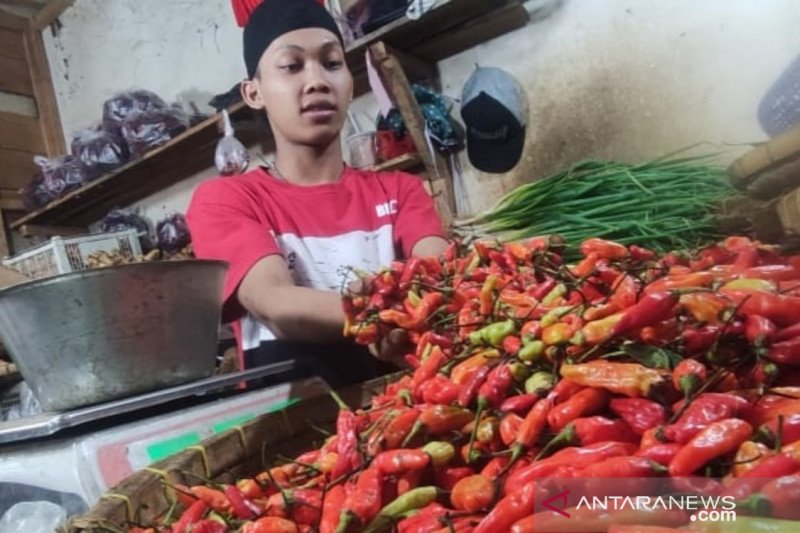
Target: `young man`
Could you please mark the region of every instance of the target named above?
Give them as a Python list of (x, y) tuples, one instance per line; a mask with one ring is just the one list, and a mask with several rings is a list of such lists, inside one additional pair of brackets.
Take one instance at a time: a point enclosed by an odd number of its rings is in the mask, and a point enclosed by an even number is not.
[[(243, 98), (249, 107), (266, 113), (276, 144), (275, 164), (271, 169), (258, 168), (240, 176), (217, 178), (203, 183), (194, 194), (187, 216), (197, 257), (226, 260), (230, 265), (225, 285), (224, 319), (233, 320), (240, 351), (240, 363), (245, 368), (291, 358), (298, 360), (301, 368), (282, 380), (317, 374), (335, 386), (367, 379), (379, 371), (379, 364), (364, 349), (342, 339), (344, 317), (340, 294), (351, 268), (372, 272), (396, 259), (416, 255), (439, 255), (447, 245), (434, 205), (418, 178), (399, 172), (376, 173), (348, 168), (342, 161), (340, 136), (354, 89), (338, 28), (329, 13), (314, 0), (265, 0), (252, 14), (244, 30), (244, 55), (249, 78), (240, 85)], [(403, 335), (390, 336), (390, 342), (373, 349), (374, 354), (385, 361), (396, 355)]]

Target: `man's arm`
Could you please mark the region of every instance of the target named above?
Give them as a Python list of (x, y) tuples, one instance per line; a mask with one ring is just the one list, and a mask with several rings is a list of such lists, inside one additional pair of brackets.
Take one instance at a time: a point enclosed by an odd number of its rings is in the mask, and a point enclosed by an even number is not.
[(292, 278), (282, 257), (278, 255), (270, 255), (258, 261), (245, 276), (238, 289), (237, 296), (242, 306), (264, 324), (280, 339), (293, 339), (320, 342), (328, 342), (343, 339), (342, 331), (345, 317), (341, 301), (341, 295), (337, 292), (313, 289), (294, 285)]
[(436, 236), (429, 236), (421, 239), (412, 247), (412, 256), (425, 257), (438, 257), (443, 253), (449, 244), (447, 240), (442, 237)]

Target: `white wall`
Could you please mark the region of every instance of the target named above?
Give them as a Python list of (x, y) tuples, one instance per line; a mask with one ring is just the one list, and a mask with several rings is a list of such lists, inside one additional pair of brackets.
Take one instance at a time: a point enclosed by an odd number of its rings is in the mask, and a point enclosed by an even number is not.
[[(528, 26), (439, 63), (445, 93), (456, 98), (475, 64), (505, 68), (516, 76), (527, 90), (530, 104), (530, 124), (524, 160), (508, 175), (485, 175), (477, 172), (462, 158), (472, 209), (486, 208), (501, 194), (519, 182), (548, 174), (585, 157), (641, 160), (697, 143), (709, 143), (710, 152), (737, 144), (722, 157), (727, 161), (744, 149), (741, 144), (764, 140), (754, 116), (759, 98), (800, 49), (800, 3), (795, 0), (537, 0), (528, 3), (535, 17)], [(235, 26), (228, 0), (79, 0), (61, 17), (62, 28), (45, 39), (64, 127), (68, 133), (99, 118), (102, 101), (116, 91), (135, 86), (153, 89), (167, 99), (197, 99), (204, 103), (212, 94), (225, 91), (243, 75), (239, 29)], [(141, 203), (148, 215), (184, 209), (193, 188), (212, 171), (185, 181)], [(374, 100), (368, 95), (356, 101), (354, 107), (374, 117)]]

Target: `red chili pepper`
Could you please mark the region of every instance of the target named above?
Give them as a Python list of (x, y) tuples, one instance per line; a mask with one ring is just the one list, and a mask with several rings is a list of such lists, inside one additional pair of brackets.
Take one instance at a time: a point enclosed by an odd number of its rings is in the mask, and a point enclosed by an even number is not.
[(420, 269), (422, 262), (422, 258), (416, 256), (408, 259), (403, 269), (402, 274), (399, 280), (399, 285), (402, 290), (406, 290)]
[(187, 533), (190, 527), (202, 519), (209, 507), (206, 503), (200, 500), (197, 500), (188, 507), (183, 513), (179, 519), (172, 527), (172, 533)]
[(654, 293), (679, 289), (684, 289), (705, 288), (710, 286), (718, 279), (714, 273), (706, 271), (700, 272), (694, 272), (687, 274), (669, 275), (659, 279), (649, 284), (645, 289), (645, 294)]
[(478, 408), (479, 412), (488, 408), (495, 408), (499, 406), (503, 400), (508, 389), (513, 381), (513, 375), (508, 364), (502, 363), (493, 368), (482, 385), (480, 387), (478, 393)]
[(223, 491), (202, 485), (197, 485), (190, 488), (190, 492), (209, 507), (215, 511), (221, 512), (226, 514), (230, 513), (231, 507), (230, 501)]
[(397, 482), (397, 496), (402, 495), (418, 487), (424, 474), (424, 470), (409, 470), (399, 475)]
[(331, 478), (335, 479), (351, 471), (359, 466), (360, 462), (360, 458), (358, 448), (358, 434), (356, 416), (351, 409), (350, 409), (334, 395), (340, 406), (336, 424), (337, 434), (337, 461), (331, 473)]
[(430, 457), (424, 451), (417, 449), (398, 449), (382, 452), (373, 461), (372, 467), (378, 469), (382, 474), (395, 475), (410, 470), (416, 470), (425, 468), (430, 463)]
[(600, 462), (589, 465), (579, 470), (575, 474), (575, 478), (600, 478), (604, 480), (608, 478), (644, 478), (652, 476), (665, 470), (662, 466), (655, 463), (646, 458), (634, 456), (619, 456), (608, 458)]
[(501, 473), (503, 473), (510, 463), (510, 458), (507, 456), (493, 457), (483, 468), (480, 473), (483, 476), (491, 480), (496, 480)]
[(459, 392), (459, 387), (443, 375), (439, 374), (420, 385), (419, 389), (422, 400), (426, 403), (448, 405), (452, 403), (458, 398)]
[(779, 417), (761, 426), (757, 431), (757, 436), (768, 444), (781, 446), (795, 442), (800, 440), (800, 414), (796, 414), (785, 417)]
[(410, 314), (392, 309), (384, 309), (379, 312), (379, 317), (381, 321), (395, 324), (401, 328), (409, 331), (418, 330), (428, 320), (431, 315), (442, 302), (444, 296), (439, 292), (430, 292), (425, 295), (415, 309), (414, 313)]
[(676, 390), (683, 393), (687, 397), (694, 392), (699, 389), (701, 385), (707, 381), (707, 368), (700, 362), (693, 359), (683, 359), (675, 368), (672, 375), (672, 383)]
[(762, 291), (745, 292), (741, 291), (732, 291), (726, 293), (739, 308), (739, 312), (745, 316), (755, 314), (765, 317), (781, 327), (791, 326), (800, 322), (800, 298), (791, 296), (784, 296)]
[(780, 453), (761, 460), (752, 468), (741, 475), (730, 485), (724, 489), (721, 495), (724, 497), (728, 496), (740, 500), (749, 496), (765, 485), (769, 480), (795, 473), (800, 469), (800, 463), (788, 453)]
[(687, 444), (679, 450), (669, 466), (669, 474), (674, 477), (690, 475), (713, 459), (734, 451), (746, 440), (752, 435), (753, 430), (751, 425), (740, 419), (731, 418), (715, 422), (704, 429), (699, 433)]
[(510, 473), (504, 485), (505, 494), (510, 494), (526, 484), (550, 475), (563, 466), (568, 465), (579, 469), (611, 457), (631, 455), (636, 452), (637, 447), (634, 443), (620, 442), (604, 442), (582, 447), (572, 447), (563, 449), (548, 458), (539, 460)]
[(684, 444), (692, 439), (699, 433), (713, 423), (729, 418), (741, 416), (748, 412), (750, 406), (746, 399), (732, 394), (718, 393), (704, 393), (693, 399), (689, 405), (675, 423), (665, 426), (663, 430), (664, 436), (670, 441)]
[(512, 355), (516, 355), (519, 351), (522, 345), (521, 338), (515, 335), (511, 335), (504, 338), (502, 342), (502, 347), (505, 353)]
[(625, 246), (615, 242), (597, 238), (591, 238), (584, 241), (580, 246), (581, 252), (585, 258), (592, 254), (602, 259), (617, 260), (626, 259), (630, 254), (629, 250)]
[(340, 484), (333, 486), (326, 491), (323, 501), (322, 513), (320, 523), (320, 533), (335, 533), (339, 523), (340, 517), (340, 512), (345, 503), (346, 496), (344, 486)]
[(548, 394), (548, 398), (552, 399), (557, 404), (562, 403), (570, 398), (580, 391), (585, 389), (586, 387), (576, 382), (569, 379), (560, 379)]
[(479, 298), (479, 312), (481, 316), (488, 316), (492, 314), (495, 306), (495, 289), (498, 284), (500, 278), (496, 275), (492, 274), (486, 278), (481, 290)]
[(657, 444), (644, 449), (640, 449), (636, 454), (636, 456), (645, 458), (665, 466), (669, 465), (683, 445), (676, 443), (663, 443), (661, 444)]
[(487, 364), (477, 369), (461, 388), (458, 399), (458, 404), (463, 407), (469, 406), (483, 383), (486, 379), (491, 369)]
[(515, 413), (527, 413), (537, 401), (540, 398), (535, 394), (532, 393), (528, 394), (523, 394), (507, 398), (500, 405), (499, 410), (504, 413), (514, 412)]
[(362, 524), (368, 524), (380, 512), (382, 505), (382, 492), (383, 476), (377, 468), (371, 467), (360, 473), (354, 485), (350, 485), (340, 517), (339, 529), (344, 531), (348, 525), (356, 519)]
[(774, 342), (780, 342), (787, 341), (796, 337), (800, 336), (800, 323), (780, 329), (776, 334), (774, 338)]
[(754, 314), (746, 316), (745, 325), (745, 335), (750, 343), (757, 347), (761, 347), (769, 345), (774, 339), (777, 333), (777, 326), (770, 320), (760, 315)]
[(653, 259), (656, 253), (648, 249), (643, 248), (636, 245), (631, 245), (628, 247), (631, 255), (631, 258), (638, 261), (645, 261)]
[(529, 412), (521, 424), (514, 444), (512, 448), (512, 463), (516, 461), (526, 449), (532, 447), (538, 440), (547, 426), (547, 419), (554, 406), (554, 400), (548, 397), (539, 400)]
[(655, 402), (641, 398), (612, 398), (609, 403), (609, 409), (626, 422), (633, 432), (637, 435), (641, 436), (648, 430), (664, 423), (666, 419), (666, 411), (663, 406)]
[(681, 336), (683, 343), (683, 348), (688, 355), (692, 355), (704, 352), (711, 348), (722, 333), (722, 326), (717, 326), (705, 325), (697, 327), (688, 327), (681, 331)]
[(448, 467), (436, 471), (436, 482), (439, 487), (446, 491), (450, 491), (457, 481), (463, 478), (474, 474), (474, 470), (470, 467), (462, 466), (464, 467)]
[(659, 369), (649, 368), (637, 363), (620, 363), (603, 360), (595, 360), (587, 363), (577, 364), (562, 364), (560, 368), (561, 376), (587, 387), (601, 388), (611, 392), (631, 397), (648, 396), (666, 382), (665, 377), (668, 373)]
[(263, 517), (254, 522), (246, 523), (242, 528), (242, 533), (298, 533), (301, 531), (296, 524), (290, 520), (280, 517)]
[(381, 433), (376, 433), (379, 437), (375, 442), (374, 446), (368, 447), (368, 453), (375, 456), (380, 448), (387, 449), (395, 449), (399, 447), (409, 434), (420, 415), (420, 409), (412, 408), (402, 412), (392, 419), (386, 427)]
[(606, 406), (610, 395), (603, 389), (588, 388), (578, 392), (565, 402), (554, 407), (547, 415), (547, 421), (549, 425), (553, 430), (558, 431), (562, 430), (568, 423), (580, 417), (591, 415), (600, 411)]
[(241, 491), (236, 486), (230, 485), (226, 485), (224, 488), (224, 492), (230, 502), (233, 514), (236, 518), (243, 519), (252, 519), (256, 517), (260, 514), (261, 510), (257, 505), (245, 498)]
[(649, 325), (656, 324), (670, 317), (672, 311), (678, 301), (678, 296), (671, 292), (653, 292), (645, 295), (634, 305), (625, 310), (622, 318), (614, 327), (612, 331), (612, 336), (622, 335)]
[[(197, 522), (191, 526), (191, 533), (228, 533), (229, 530), (227, 525), (211, 519), (204, 519)], [(137, 531), (142, 531), (145, 533), (156, 533), (155, 529), (151, 528), (146, 530), (139, 530), (139, 528), (132, 528), (130, 533), (137, 533)]]
[(596, 443), (609, 441), (630, 442), (638, 442), (639, 440), (624, 420), (613, 420), (600, 416), (589, 417), (576, 419), (569, 423), (554, 437), (549, 442), (538, 456), (545, 456), (560, 448), (568, 446), (585, 446)]
[(482, 510), (489, 506), (494, 499), (495, 491), (494, 484), (491, 479), (479, 474), (460, 479), (453, 488), (450, 495), (450, 500), (453, 507), (458, 510), (474, 513)]
[[(415, 425), (426, 429), (429, 435), (435, 436), (444, 434), (459, 429), (473, 419), (473, 413), (468, 410), (452, 406), (442, 406), (438, 405), (425, 408), (420, 415)], [(416, 431), (415, 428), (412, 433)]]
[(800, 366), (800, 336), (789, 340), (773, 344), (769, 349), (767, 356), (769, 359), (777, 363), (792, 366)]
[(416, 514), (402, 520), (397, 523), (397, 533), (433, 533), (441, 529), (441, 524), (440, 520), (448, 514), (449, 510), (443, 506), (435, 502), (423, 508)]
[(435, 376), (442, 365), (446, 362), (447, 358), (439, 346), (434, 346), (431, 350), (428, 356), (415, 371), (412, 377), (412, 385), (415, 389), (419, 385)]
[(474, 529), (472, 533), (495, 533), (503, 531), (508, 531), (514, 523), (528, 515), (533, 508), (534, 502), (535, 484), (529, 483), (516, 492), (508, 495), (501, 499), (481, 521)]
[(770, 515), (775, 518), (789, 520), (800, 520), (800, 489), (800, 472), (793, 475), (780, 477), (769, 482), (761, 488), (761, 496), (769, 503), (770, 509)]
[(536, 300), (541, 301), (546, 296), (558, 285), (558, 281), (554, 278), (550, 277), (547, 277), (544, 282), (541, 283), (535, 287), (531, 294)]
[(505, 446), (509, 446), (514, 442), (524, 421), (522, 417), (514, 413), (507, 413), (501, 420), (499, 429), (501, 440)]

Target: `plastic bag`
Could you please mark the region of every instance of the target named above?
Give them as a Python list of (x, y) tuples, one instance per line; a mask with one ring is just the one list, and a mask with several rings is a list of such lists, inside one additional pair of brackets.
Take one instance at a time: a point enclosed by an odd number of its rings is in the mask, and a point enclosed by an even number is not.
[(83, 163), (71, 154), (48, 159), (42, 156), (34, 156), (34, 161), (39, 168), (28, 185), (23, 191), (24, 205), (30, 210), (37, 209), (52, 201), (57, 199), (74, 190), (79, 188), (89, 180), (89, 176)]
[(217, 145), (214, 159), (216, 168), (221, 175), (231, 175), (243, 173), (247, 168), (249, 164), (249, 155), (245, 147), (234, 135), (234, 130), (231, 124), (227, 110), (223, 110), (224, 130), (224, 135)]
[(176, 254), (191, 243), (191, 238), (188, 226), (185, 217), (180, 214), (173, 214), (158, 222), (156, 229), (157, 240), (159, 249), (168, 254)]
[(137, 233), (143, 253), (149, 252), (153, 247), (150, 222), (134, 211), (123, 209), (114, 209), (105, 216), (101, 222), (100, 230), (105, 233), (110, 232), (122, 231), (128, 229), (136, 229)]
[(141, 157), (147, 152), (164, 144), (187, 129), (189, 123), (188, 118), (182, 110), (174, 108), (145, 111), (136, 111), (128, 115), (122, 125), (122, 135), (127, 143), (133, 157)]
[(8, 389), (2, 398), (4, 404), (11, 405), (3, 414), (4, 421), (10, 421), (28, 418), (40, 414), (43, 410), (40, 403), (27, 384), (23, 381)]
[(144, 90), (131, 90), (117, 94), (105, 102), (103, 108), (103, 125), (104, 129), (113, 133), (119, 134), (124, 122), (129, 115), (134, 112), (153, 111), (168, 108), (166, 102), (156, 94), (150, 91)]
[(66, 521), (67, 513), (61, 506), (45, 501), (37, 501), (35, 502), (22, 502), (14, 505), (0, 518), (0, 531), (7, 533), (51, 533)]
[(105, 130), (98, 126), (93, 128), (86, 129), (79, 132), (73, 137), (71, 144), (72, 155), (81, 160), (85, 167), (90, 178), (94, 178), (111, 171), (125, 164), (130, 157), (127, 145), (122, 137), (110, 131)]

